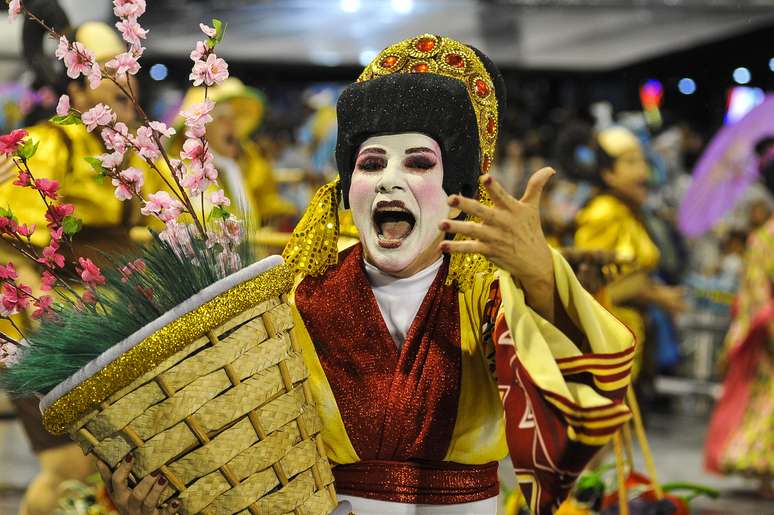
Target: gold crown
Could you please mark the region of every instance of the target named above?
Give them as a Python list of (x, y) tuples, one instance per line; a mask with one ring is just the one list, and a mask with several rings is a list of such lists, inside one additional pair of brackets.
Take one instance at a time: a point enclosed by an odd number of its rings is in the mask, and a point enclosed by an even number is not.
[(450, 38), (431, 34), (424, 34), (394, 44), (386, 48), (366, 67), (356, 82), (367, 81), (377, 77), (397, 73), (432, 73), (459, 80), (464, 84), (476, 115), (481, 154), (480, 173), (487, 173), (493, 163), (498, 127), (498, 105), (493, 82), (483, 63), (471, 48)]

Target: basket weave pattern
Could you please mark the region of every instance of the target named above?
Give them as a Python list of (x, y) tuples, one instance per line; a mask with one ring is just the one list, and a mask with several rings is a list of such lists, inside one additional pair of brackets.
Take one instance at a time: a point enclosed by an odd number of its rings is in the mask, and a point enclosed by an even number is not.
[(87, 453), (92, 453), (114, 469), (131, 451), (133, 456), (132, 477), (135, 483), (158, 469), (170, 483), (163, 496), (164, 502), (175, 496), (181, 503), (179, 513), (326, 514), (336, 506), (333, 478), (320, 435), (321, 427), (306, 380), (308, 373), (291, 331), (293, 323), (291, 310), (284, 296), (268, 300), (240, 314), (192, 343), (102, 403), (100, 407), (77, 422), (69, 432)]

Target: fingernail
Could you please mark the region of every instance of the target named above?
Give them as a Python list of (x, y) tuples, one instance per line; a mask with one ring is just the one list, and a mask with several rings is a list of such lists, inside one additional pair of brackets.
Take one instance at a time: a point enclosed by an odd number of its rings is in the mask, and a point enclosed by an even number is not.
[(125, 459), (126, 462), (128, 463), (132, 462), (133, 458), (133, 455), (129, 453)]
[(171, 506), (174, 508), (176, 508), (180, 506), (180, 502), (179, 500), (175, 500), (171, 502)]
[(448, 222), (444, 221), (439, 224), (440, 231), (441, 230), (445, 231), (449, 229), (450, 226)]
[(161, 485), (165, 485), (167, 482), (167, 478), (162, 475), (157, 481), (158, 484)]
[(449, 198), (448, 203), (451, 206), (457, 206), (459, 203), (459, 199), (456, 195)]
[(153, 477), (154, 477), (158, 476), (159, 472), (158, 470), (152, 472), (149, 474)]
[(448, 244), (442, 243), (440, 246), (442, 252), (446, 252), (450, 249), (449, 248)]
[(483, 183), (488, 186), (492, 181), (492, 179), (491, 175), (488, 175), (488, 174), (483, 177)]

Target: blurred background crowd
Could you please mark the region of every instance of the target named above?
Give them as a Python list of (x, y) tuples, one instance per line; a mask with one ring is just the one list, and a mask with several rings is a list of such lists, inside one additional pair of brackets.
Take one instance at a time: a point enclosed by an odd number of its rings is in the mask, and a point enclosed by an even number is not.
[[(774, 96), (774, 49), (774, 3), (764, 0), (266, 0), (149, 0), (143, 25), (148, 28), (144, 66), (133, 82), (150, 117), (179, 126), (178, 112), (202, 99), (202, 91), (188, 88), (189, 56), (199, 22), (219, 18), (228, 23), (228, 35), (218, 52), (229, 60), (230, 79), (209, 92), (218, 103), (207, 137), (230, 197), (255, 213), (261, 243), (279, 252), (317, 188), (335, 176), (336, 95), (386, 44), (424, 32), (445, 34), (483, 49), (502, 69), (508, 87), (508, 105), (493, 173), (512, 194), (520, 195), (530, 174), (546, 165), (560, 172), (550, 183), (541, 208), (545, 233), (581, 268), (594, 263), (586, 284), (607, 283), (605, 294), (612, 310), (629, 325), (640, 341), (636, 389), (659, 481), (698, 482), (719, 489), (720, 499), (694, 502), (695, 513), (774, 513), (770, 479), (774, 469), (774, 393), (771, 343), (764, 343), (742, 361), (736, 356), (761, 307), (768, 304), (773, 259), (767, 249), (774, 203), (763, 179), (774, 158)], [(131, 127), (133, 114), (110, 83), (91, 91), (83, 83), (68, 80), (53, 58), (55, 44), (31, 25), (13, 24), (0, 31), (0, 132), (24, 127), (43, 141), (35, 160), (70, 191), (101, 188), (84, 157), (103, 153), (99, 139), (78, 126), (48, 125), (61, 93), (68, 93), (74, 106), (106, 102)], [(59, 444), (35, 436), (34, 421), (23, 425), (25, 405), (2, 398), (0, 402), (0, 513), (15, 513), (30, 482), (52, 496), (62, 479), (83, 479), (91, 469)], [(25, 1), (51, 21), (69, 29), (104, 62), (124, 50), (112, 26), (109, 0)], [(86, 228), (81, 243), (85, 246), (138, 234), (143, 221), (126, 217), (121, 202), (91, 204), (84, 193), (78, 208)], [(728, 376), (747, 389), (744, 414), (711, 417)], [(43, 493), (27, 502), (26, 513), (50, 513), (52, 504)], [(0, 207), (9, 203), (11, 173), (0, 168)], [(636, 450), (634, 467), (645, 467), (649, 457)]]

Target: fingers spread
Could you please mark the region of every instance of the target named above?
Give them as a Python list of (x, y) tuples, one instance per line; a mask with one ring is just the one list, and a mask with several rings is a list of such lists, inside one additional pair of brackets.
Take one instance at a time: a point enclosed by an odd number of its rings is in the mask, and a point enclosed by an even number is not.
[(521, 199), (522, 202), (537, 206), (539, 205), (542, 192), (547, 182), (556, 172), (551, 167), (545, 167), (534, 173), (530, 178), (527, 184), (524, 195)]
[(453, 207), (457, 207), (470, 216), (474, 216), (484, 221), (493, 218), (493, 209), (483, 205), (475, 199), (472, 199), (455, 194), (449, 197), (449, 205)]
[(513, 200), (515, 200), (502, 186), (494, 177), (488, 174), (482, 176), (480, 180), (487, 190), (494, 204), (499, 207), (508, 208)]
[(439, 228), (443, 231), (456, 234), (461, 234), (478, 240), (489, 241), (496, 239), (497, 235), (497, 231), (493, 228), (476, 222), (445, 220), (440, 224)]

